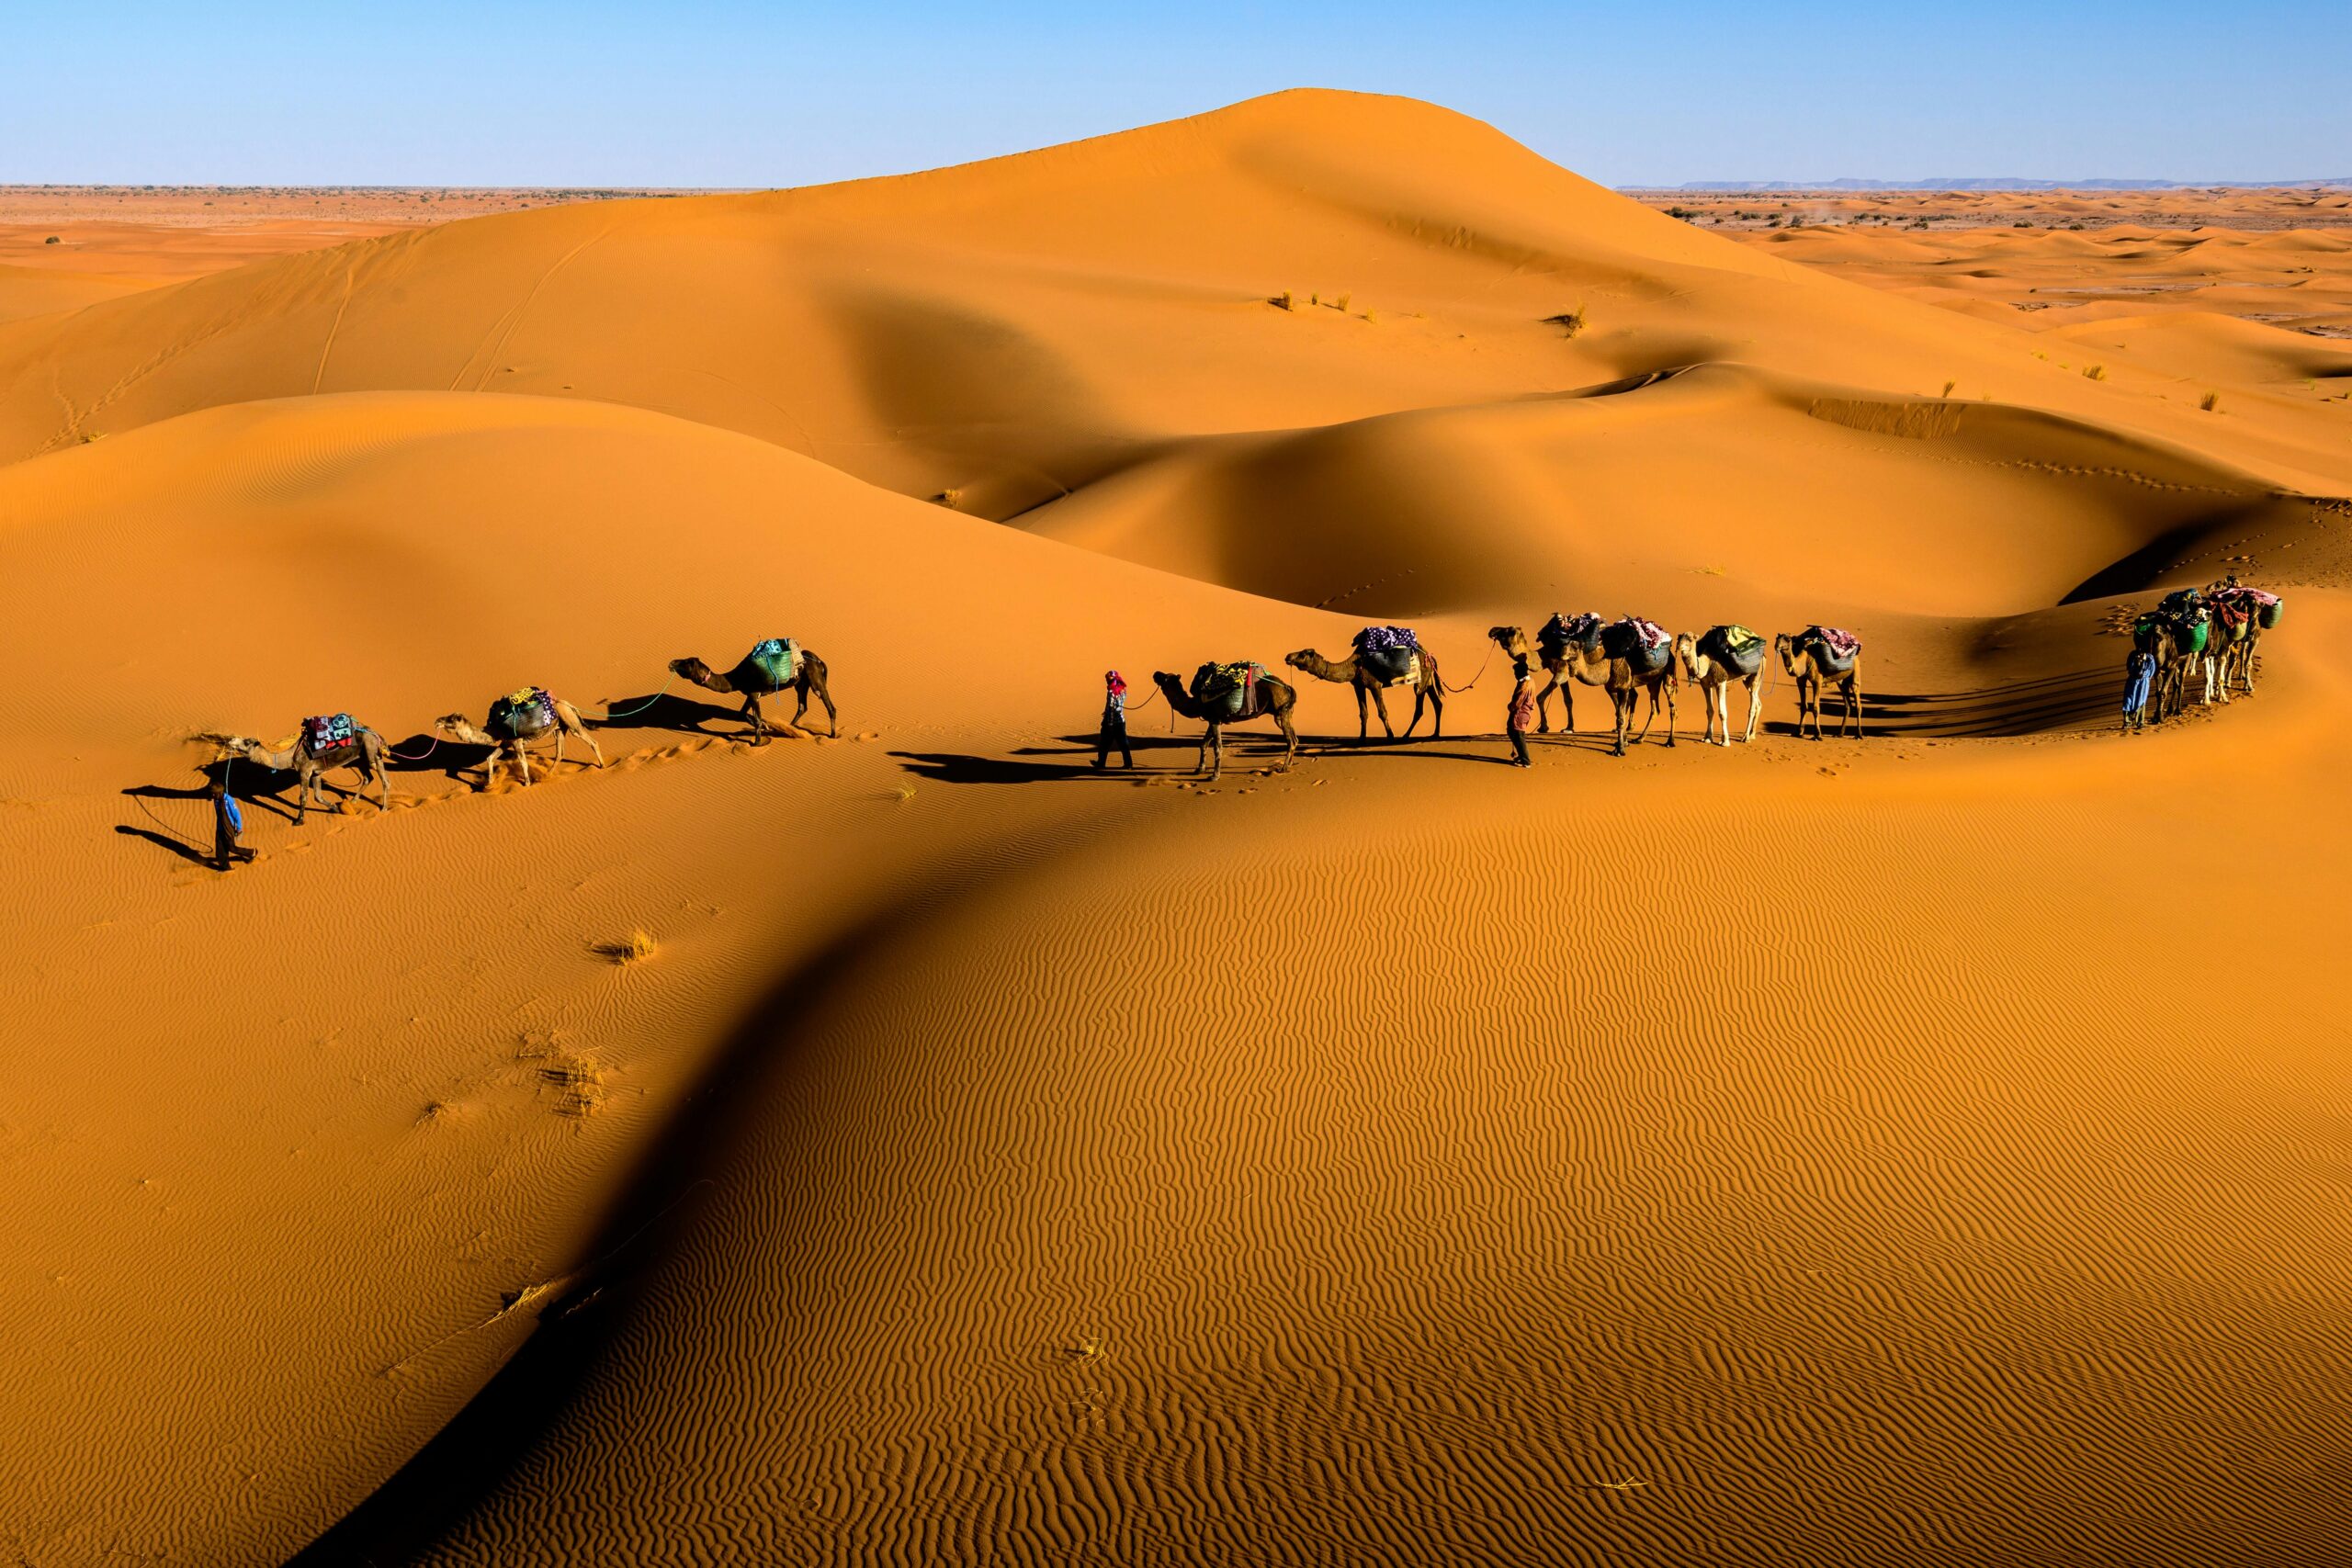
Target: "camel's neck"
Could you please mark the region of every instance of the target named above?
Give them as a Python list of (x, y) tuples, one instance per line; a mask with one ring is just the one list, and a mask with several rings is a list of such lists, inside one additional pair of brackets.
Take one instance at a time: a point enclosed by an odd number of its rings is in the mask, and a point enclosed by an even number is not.
[(1179, 682), (1161, 682), (1159, 688), (1170, 707), (1181, 716), (1192, 719), (1203, 719), (1203, 712)]
[(1357, 677), (1360, 668), (1359, 660), (1352, 655), (1345, 660), (1334, 662), (1317, 654), (1313, 656), (1306, 666), (1306, 672), (1324, 681), (1344, 683), (1351, 682)]

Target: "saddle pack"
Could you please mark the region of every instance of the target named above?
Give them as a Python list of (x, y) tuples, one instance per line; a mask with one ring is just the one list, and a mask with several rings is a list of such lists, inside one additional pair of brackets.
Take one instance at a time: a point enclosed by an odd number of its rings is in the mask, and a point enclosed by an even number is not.
[(512, 741), (525, 740), (554, 727), (555, 717), (552, 696), (543, 688), (526, 686), (494, 701), (489, 712), (488, 732), (497, 739)]
[(1601, 637), (1602, 650), (1611, 659), (1623, 660), (1634, 673), (1645, 676), (1655, 674), (1666, 667), (1671, 657), (1671, 638), (1662, 626), (1653, 621), (1629, 615), (1605, 627)]
[(1764, 638), (1746, 626), (1731, 625), (1713, 627), (1698, 639), (1697, 649), (1706, 659), (1744, 677), (1755, 675), (1761, 670), (1766, 652)]
[(772, 638), (762, 641), (752, 651), (748, 659), (757, 666), (777, 690), (796, 682), (801, 650), (795, 638)]
[(1355, 636), (1354, 648), (1360, 668), (1380, 683), (1389, 685), (1416, 682), (1419, 673), (1420, 650), (1416, 633), (1408, 627), (1390, 626), (1365, 626)]
[(1818, 660), (1830, 673), (1842, 674), (1851, 670), (1861, 650), (1861, 639), (1841, 628), (1814, 626), (1799, 640), (1799, 647), (1812, 645)]
[(357, 728), (347, 712), (330, 716), (315, 716), (303, 718), (300, 727), (300, 744), (307, 754), (315, 757), (349, 743), (354, 739)]
[(1263, 666), (1254, 661), (1232, 663), (1206, 662), (1197, 670), (1189, 687), (1190, 694), (1203, 708), (1204, 716), (1221, 722), (1239, 718), (1252, 708), (1256, 683), (1264, 675)]

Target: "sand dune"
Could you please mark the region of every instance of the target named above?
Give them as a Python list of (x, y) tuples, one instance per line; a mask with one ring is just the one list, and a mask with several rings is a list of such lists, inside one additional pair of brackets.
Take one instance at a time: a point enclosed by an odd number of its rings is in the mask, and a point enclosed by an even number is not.
[[(1747, 244), (1641, 209), (1428, 105), (1317, 92), (963, 169), (815, 190), (535, 208), (276, 256), (0, 322), (0, 854), (32, 895), (10, 901), (0, 1328), (18, 1353), (0, 1409), (0, 1545), (29, 1562), (2307, 1562), (2343, 1536), (2348, 1313), (2334, 941), (2352, 457), (2326, 340), (2214, 315), (2209, 288), (2122, 297), (2120, 267), (2260, 292), (2327, 251), (2304, 234), (1834, 235)], [(1781, 677), (1754, 747), (1662, 746), (1606, 758), (1597, 691), (1514, 772), (1487, 626), (1578, 609), (1865, 635), (1864, 739), (1798, 744)], [(1402, 615), (1442, 662), (1443, 739), (1356, 748), (1347, 691), (1299, 679), (1300, 766), (1245, 726), (1212, 788), (1148, 672), (1320, 646)], [(2290, 593), (2255, 695), (2128, 741), (2112, 735), (2122, 621), (2165, 588), (2237, 571)], [(242, 763), (255, 864), (210, 872), (197, 732), (283, 737), (304, 714), (348, 709), (400, 751), (392, 795), (309, 818)], [(780, 634), (827, 659), (842, 731), (743, 747), (734, 703), (664, 673)], [(581, 705), (608, 763), (477, 789), (481, 757), (429, 728), (528, 682)], [(1140, 775), (1091, 767), (1102, 671), (1130, 677)], [(2064, 328), (2007, 302), (2041, 287), (2095, 288)]]

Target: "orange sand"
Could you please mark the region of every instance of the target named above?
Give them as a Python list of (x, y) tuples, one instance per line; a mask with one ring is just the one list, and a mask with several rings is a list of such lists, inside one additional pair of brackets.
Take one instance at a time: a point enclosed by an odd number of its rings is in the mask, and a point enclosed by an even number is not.
[[(1846, 261), (1709, 234), (1574, 178), (1476, 123), (1410, 102), (1312, 92), (994, 164), (811, 191), (563, 206), (390, 233), (0, 320), (0, 854), (13, 869), (6, 1111), (0, 1543), (41, 1568), (135, 1556), (209, 1562), (2321, 1562), (2346, 1537), (2352, 1309), (2337, 923), (2352, 483), (2351, 347), (2158, 294), (2118, 315), (1946, 310), (1911, 234), (1839, 233)], [(1581, 608), (1780, 629), (1825, 619), (1865, 635), (1870, 735), (1800, 744), (1784, 679), (1752, 748), (1660, 747), (1605, 756), (1598, 692), (1515, 773), (1485, 628)], [(1209, 788), (1144, 675), (1318, 645), (1391, 618), (1417, 625), (1454, 685), (1442, 741), (1354, 749), (1344, 690), (1302, 681), (1300, 765), (1275, 774), (1257, 724)], [(719, 663), (788, 632), (830, 661), (842, 736), (744, 748), (728, 699), (676, 691), (598, 732), (609, 766), (478, 794), (429, 721), (534, 681), (594, 713), (647, 704), (678, 654)], [(223, 879), (197, 863), (198, 730), (284, 736), (302, 714), (347, 708), (404, 751), (391, 811), (247, 812), (259, 862)], [(2256, 697), (2122, 741), (2114, 611), (2231, 570), (2289, 593)], [(1128, 672), (1142, 778), (1087, 767), (1102, 668)], [(597, 949), (642, 929), (660, 950), (623, 966)]]

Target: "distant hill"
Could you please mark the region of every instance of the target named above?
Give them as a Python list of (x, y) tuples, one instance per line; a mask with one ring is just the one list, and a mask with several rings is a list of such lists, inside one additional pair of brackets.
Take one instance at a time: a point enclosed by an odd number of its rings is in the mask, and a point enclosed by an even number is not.
[(2288, 179), (2202, 181), (2199, 182), (2120, 178), (2030, 179), (2009, 177), (1946, 177), (1903, 181), (1889, 181), (1846, 178), (1821, 181), (1694, 181), (1673, 186), (1626, 186), (1619, 189), (1704, 192), (1838, 191), (1993, 191), (2093, 190), (2168, 190), (2229, 188), (2295, 188), (2310, 186), (2352, 187), (2352, 175)]

